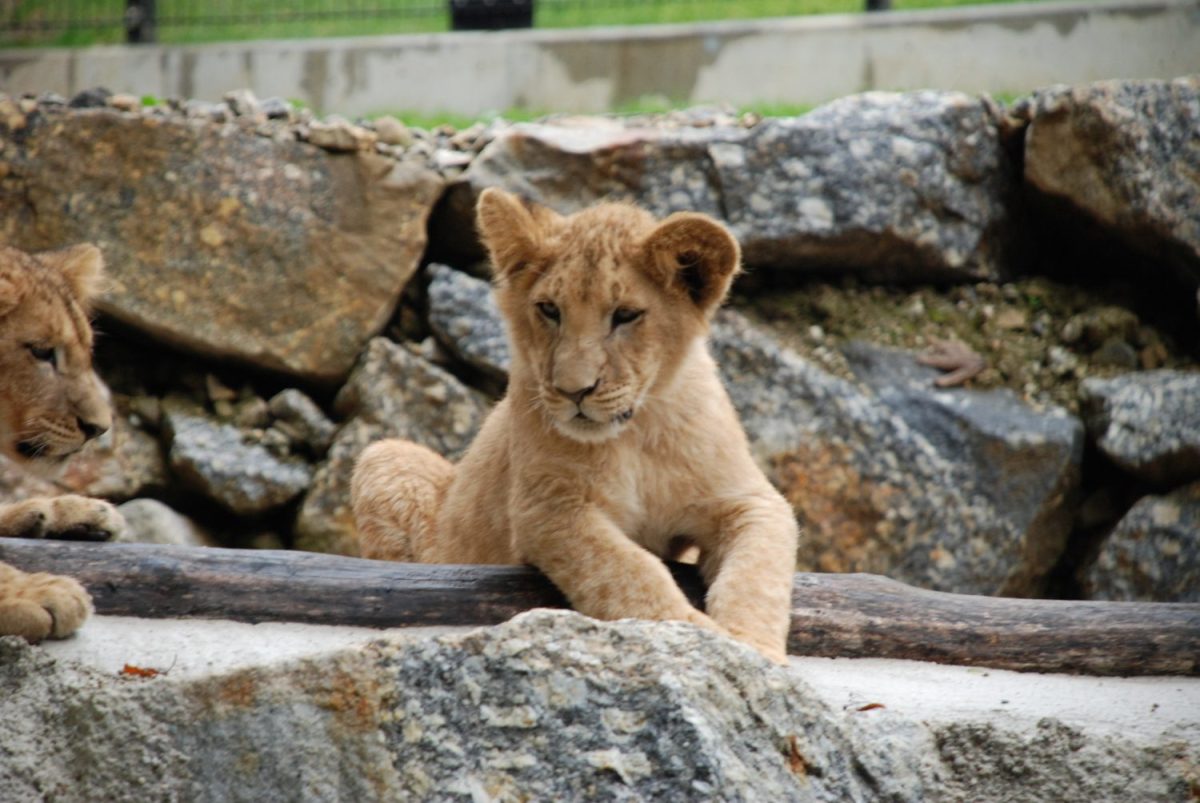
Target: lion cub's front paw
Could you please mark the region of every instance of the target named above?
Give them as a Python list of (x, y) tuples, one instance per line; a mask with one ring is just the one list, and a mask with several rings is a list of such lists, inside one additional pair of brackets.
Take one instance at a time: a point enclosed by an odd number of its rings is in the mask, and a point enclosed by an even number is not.
[(16, 505), (7, 517), (6, 534), (32, 538), (47, 538), (60, 540), (101, 541), (111, 540), (124, 533), (127, 525), (123, 517), (114, 506), (105, 501), (77, 495), (65, 495), (56, 497), (32, 499)]
[(90, 595), (76, 580), (63, 576), (44, 573), (28, 574), (6, 567), (0, 583), (0, 635), (19, 635), (33, 643), (49, 637), (62, 638), (74, 633), (86, 620), (93, 610)]

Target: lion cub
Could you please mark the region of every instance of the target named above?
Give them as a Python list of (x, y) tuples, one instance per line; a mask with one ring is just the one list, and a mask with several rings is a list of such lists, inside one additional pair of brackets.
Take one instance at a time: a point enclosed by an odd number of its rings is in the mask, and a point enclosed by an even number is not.
[[(62, 251), (31, 255), (10, 247), (0, 247), (0, 422), (0, 453), (23, 465), (52, 469), (109, 428), (111, 421), (107, 390), (91, 369), (92, 332), (88, 316), (88, 301), (104, 267), (99, 249), (82, 244)], [(0, 635), (21, 635), (32, 641), (68, 635), (80, 626), (92, 610), (90, 597), (75, 579), (51, 574), (29, 574), (0, 562)], [(108, 503), (72, 494), (0, 504), (0, 537), (55, 537), (101, 540), (114, 536), (125, 527), (121, 515)]]
[[(496, 292), (513, 348), (508, 394), (491, 413), (475, 441), (457, 467), (421, 445), (395, 439), (374, 444), (361, 455), (352, 480), (352, 500), (363, 556), (395, 560), (449, 563), (530, 563), (547, 574), (579, 612), (602, 619), (632, 617), (685, 621), (741, 639), (775, 661), (784, 662), (798, 531), (792, 509), (758, 469), (705, 343), (710, 319), (739, 269), (740, 249), (727, 229), (704, 215), (680, 212), (661, 222), (630, 204), (602, 204), (565, 218), (489, 188), (478, 201), (478, 224), (493, 261)], [(691, 606), (660, 558), (673, 557), (682, 537), (700, 550), (699, 567), (708, 585), (705, 614)]]

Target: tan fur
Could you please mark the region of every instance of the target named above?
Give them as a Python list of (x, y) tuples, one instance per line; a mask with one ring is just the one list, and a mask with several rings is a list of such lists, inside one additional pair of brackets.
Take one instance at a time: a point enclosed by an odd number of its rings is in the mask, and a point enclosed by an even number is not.
[[(514, 346), (508, 394), (494, 410), (458, 466), (415, 444), (391, 439), (365, 449), (353, 475), (352, 497), (362, 553), (367, 557), (449, 563), (530, 563), (548, 575), (579, 611), (604, 620), (629, 617), (687, 621), (743, 640), (776, 661), (784, 661), (798, 528), (792, 510), (759, 470), (705, 344), (709, 319), (724, 297), (741, 259), (735, 239), (717, 222), (699, 214), (676, 214), (662, 222), (630, 205), (604, 204), (564, 218), (497, 190), (486, 190), (479, 201), (479, 224), (496, 272), (496, 293)], [(691, 606), (660, 559), (692, 545), (699, 550), (699, 566), (709, 586), (705, 614)]]
[[(44, 472), (57, 466), (112, 425), (107, 391), (92, 369), (92, 335), (87, 302), (101, 276), (102, 258), (95, 246), (82, 245), (60, 251), (33, 255), (8, 247), (0, 247), (0, 411), (0, 454)], [(0, 635), (20, 635), (32, 640), (69, 635), (83, 623), (92, 608), (89, 596), (74, 579), (52, 575), (29, 574), (0, 563)], [(109, 503), (74, 495), (0, 504), (0, 536), (105, 539), (117, 534), (125, 525), (119, 513)]]

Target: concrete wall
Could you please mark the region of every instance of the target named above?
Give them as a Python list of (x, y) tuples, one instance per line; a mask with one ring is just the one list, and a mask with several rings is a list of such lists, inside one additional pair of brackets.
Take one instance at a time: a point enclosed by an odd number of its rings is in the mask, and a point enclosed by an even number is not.
[(1200, 0), (1111, 0), (1107, 2), (1046, 2), (928, 11), (826, 16), (667, 26), (243, 42), (192, 46), (113, 46), (82, 49), (31, 49), (0, 52), (0, 89), (11, 93), (53, 91), (66, 95), (98, 84), (114, 91), (216, 100), (228, 89), (249, 87), (259, 95), (301, 99), (320, 111), (356, 115), (395, 110), (473, 114), (516, 107), (558, 111), (601, 111), (651, 95), (687, 102), (772, 103), (817, 103), (862, 90), (934, 88), (1000, 92), (1026, 90), (1058, 82), (1078, 83), (1107, 78), (1167, 78), (1200, 71)]

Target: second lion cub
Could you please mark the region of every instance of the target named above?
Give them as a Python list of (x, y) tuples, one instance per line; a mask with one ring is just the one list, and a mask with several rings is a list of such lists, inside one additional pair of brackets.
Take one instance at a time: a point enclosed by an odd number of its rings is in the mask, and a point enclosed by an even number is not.
[[(754, 464), (741, 426), (706, 347), (709, 319), (724, 298), (741, 261), (737, 242), (723, 226), (703, 215), (681, 212), (659, 223), (649, 213), (626, 204), (602, 204), (566, 218), (491, 188), (478, 201), (478, 225), (492, 258), (497, 293), (513, 348), (508, 394), (494, 409), (465, 457), (456, 466), (424, 447), (395, 439), (374, 444), (363, 453), (353, 475), (352, 499), (363, 556), (440, 563), (530, 563), (546, 573), (579, 612), (605, 620), (629, 617), (686, 621), (741, 639), (775, 661), (784, 661), (798, 532), (792, 509)], [(691, 605), (659, 558), (672, 556), (681, 535), (700, 549), (699, 567), (708, 585), (705, 614)]]

